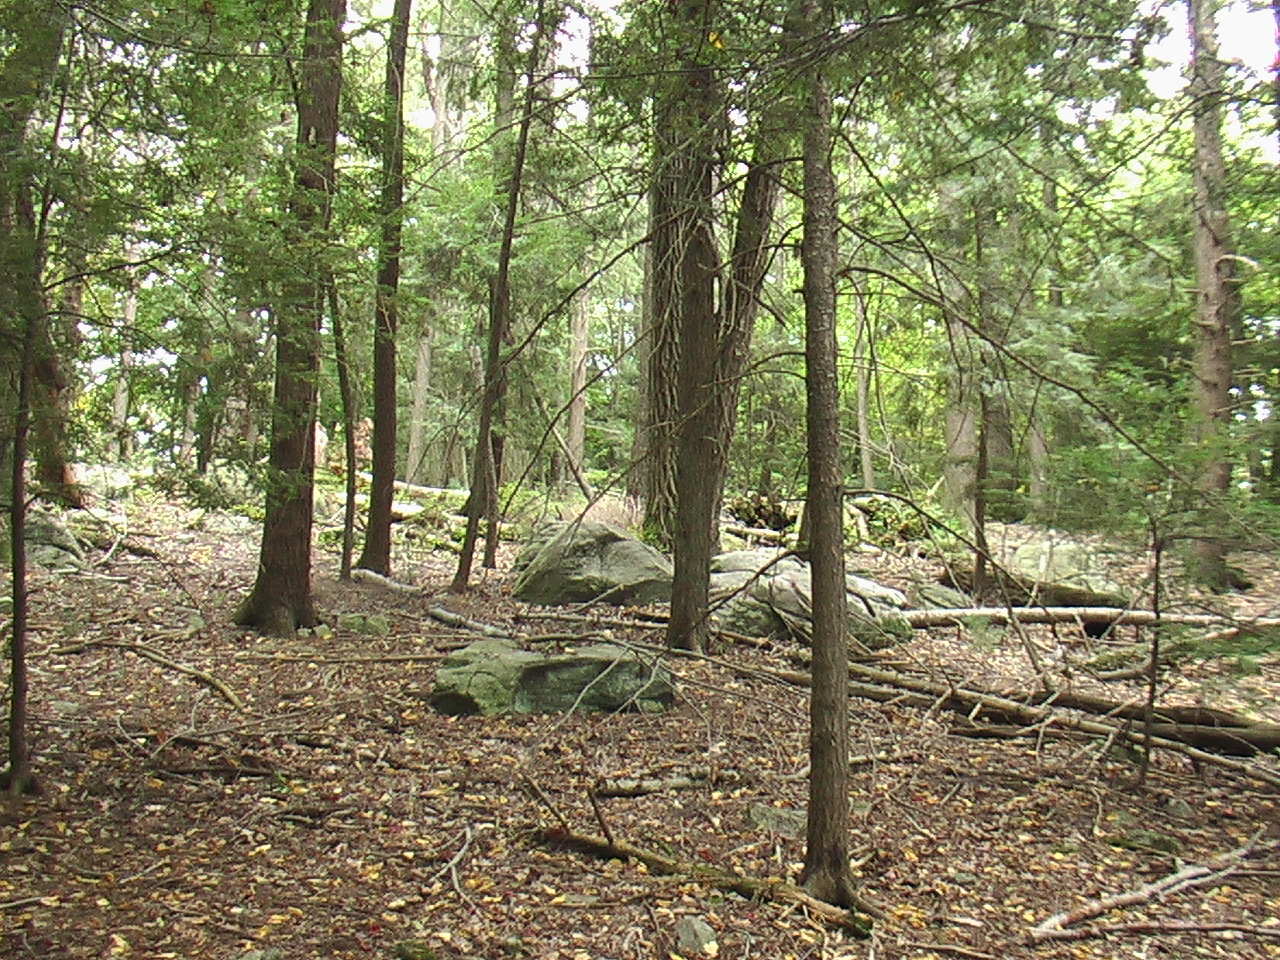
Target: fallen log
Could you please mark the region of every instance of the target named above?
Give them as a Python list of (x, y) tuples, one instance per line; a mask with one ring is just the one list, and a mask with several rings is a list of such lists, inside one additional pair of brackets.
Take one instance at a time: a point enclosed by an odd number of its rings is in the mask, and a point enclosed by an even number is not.
[(981, 619), (994, 624), (1022, 623), (1027, 624), (1076, 623), (1144, 626), (1168, 624), (1213, 627), (1231, 624), (1262, 628), (1280, 628), (1280, 618), (1237, 619), (1228, 615), (1171, 613), (1111, 607), (1012, 607), (943, 608), (899, 611), (900, 615), (914, 628), (924, 628), (960, 625), (969, 620)]
[[(1055, 706), (1023, 703), (999, 695), (964, 689), (950, 684), (924, 680), (858, 664), (849, 664), (851, 695), (886, 702), (902, 701), (914, 706), (926, 706), (946, 709), (971, 719), (980, 717), (1008, 721), (1028, 729), (1073, 731), (1134, 744), (1165, 749), (1181, 754), (1196, 762), (1229, 770), (1239, 775), (1280, 788), (1280, 773), (1173, 738), (1181, 725), (1166, 725), (1148, 739), (1142, 727), (1129, 721), (1111, 722), (1074, 716)], [(1272, 725), (1256, 725), (1243, 728), (1204, 728), (1203, 732), (1208, 739), (1211, 731), (1224, 737), (1238, 749), (1223, 752), (1239, 755), (1238, 743), (1247, 739), (1241, 732), (1262, 727), (1264, 735), (1259, 744), (1265, 744)], [(800, 686), (809, 686), (809, 674), (756, 667), (754, 672)]]

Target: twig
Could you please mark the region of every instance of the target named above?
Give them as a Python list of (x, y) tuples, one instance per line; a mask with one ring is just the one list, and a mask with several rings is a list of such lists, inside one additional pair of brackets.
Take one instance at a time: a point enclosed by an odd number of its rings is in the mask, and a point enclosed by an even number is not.
[(866, 917), (882, 919), (887, 916), (880, 907), (860, 899), (852, 911), (819, 900), (794, 884), (778, 880), (762, 880), (737, 875), (702, 864), (684, 862), (644, 849), (623, 841), (609, 842), (604, 839), (566, 830), (543, 830), (538, 832), (539, 839), (546, 844), (575, 850), (603, 859), (633, 859), (645, 864), (653, 873), (683, 875), (700, 882), (750, 898), (762, 898), (803, 907), (822, 919), (860, 936), (867, 936), (870, 924)]
[(448, 655), (445, 651), (420, 654), (407, 654), (376, 656), (349, 656), (343, 657), (318, 654), (310, 655), (261, 654), (239, 654), (235, 659), (239, 661), (334, 664), (361, 663), (428, 662), (441, 659)]
[[(427, 884), (432, 883), (445, 873), (454, 871), (469, 850), (473, 840), (472, 826), (468, 825), (464, 829), (464, 841), (455, 855), (438, 870), (428, 878)], [(456, 874), (454, 878), (456, 884)]]
[(977, 960), (998, 960), (996, 955), (960, 946), (955, 944), (917, 941), (906, 941), (901, 945), (913, 948), (952, 954)]
[(1236, 872), (1240, 861), (1260, 851), (1271, 851), (1280, 847), (1280, 842), (1272, 842), (1257, 848), (1252, 841), (1242, 847), (1214, 858), (1205, 864), (1189, 864), (1162, 878), (1135, 889), (1089, 901), (1071, 910), (1055, 914), (1032, 929), (1031, 938), (1036, 942), (1052, 939), (1076, 939), (1077, 932), (1066, 929), (1075, 924), (1101, 916), (1111, 910), (1164, 898), (1181, 890), (1217, 883)]
[(1263, 939), (1280, 941), (1280, 928), (1232, 923), (1200, 923), (1189, 921), (1168, 920), (1157, 922), (1150, 921), (1109, 924), (1098, 924), (1072, 929), (1057, 930), (1048, 935), (1035, 937), (1037, 941), (1047, 939), (1063, 941), (1075, 941), (1117, 934), (1195, 933), (1234, 932)]
[(540, 785), (527, 774), (522, 774), (521, 779), (538, 800), (542, 803), (555, 818), (565, 833), (573, 833), (568, 821), (547, 795)]
[(602, 808), (599, 802), (599, 794), (594, 785), (588, 791), (588, 795), (595, 816), (602, 833), (606, 840), (610, 845), (614, 845), (614, 838), (605, 818)]
[(136, 642), (97, 640), (56, 648), (52, 652), (58, 654), (78, 653), (93, 647), (110, 647), (131, 650), (141, 656), (165, 667), (194, 678), (212, 688), (237, 710), (245, 710), (245, 704), (223, 681), (205, 671), (179, 663), (171, 659), (149, 645)]

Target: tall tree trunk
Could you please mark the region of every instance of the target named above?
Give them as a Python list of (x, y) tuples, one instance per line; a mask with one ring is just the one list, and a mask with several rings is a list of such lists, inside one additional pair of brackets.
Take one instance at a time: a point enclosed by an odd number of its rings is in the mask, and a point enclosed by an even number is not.
[(570, 310), (569, 393), (566, 432), (566, 442), (567, 474), (582, 478), (585, 464), (585, 435), (587, 404), (585, 388), (587, 380), (587, 361), (589, 344), (591, 304), (589, 293), (583, 290), (576, 298)]
[(680, 70), (662, 104), (662, 131), (671, 151), (666, 155), (673, 241), (671, 278), (676, 285), (676, 329), (679, 340), (679, 362), (676, 369), (674, 574), (667, 639), (670, 646), (702, 650), (711, 630), (707, 619), (710, 563), (718, 520), (718, 488), (714, 469), (708, 469), (708, 457), (714, 462), (726, 457), (719, 438), (716, 400), (721, 318), (715, 305), (719, 257), (713, 235), (716, 166), (722, 126), (716, 116), (723, 111), (713, 70), (705, 61), (705, 45), (714, 25), (715, 0), (679, 0), (676, 5), (676, 27), (681, 39)]
[[(122, 307), (119, 364), (113, 389), (111, 423), (114, 458), (118, 463), (125, 463), (132, 455), (134, 438), (129, 422), (133, 360), (132, 347), (137, 326), (139, 300), (138, 295), (138, 284), (135, 267), (127, 267), (126, 271), (127, 283), (124, 302)], [(136, 259), (136, 249), (131, 247), (126, 254), (130, 260)]]
[(678, 261), (680, 254), (677, 214), (679, 180), (672, 153), (678, 146), (678, 137), (671, 131), (668, 114), (673, 108), (664, 100), (654, 105), (654, 143), (649, 200), (649, 242), (646, 257), (646, 278), (643, 339), (641, 426), (637, 432), (636, 469), (642, 478), (640, 485), (644, 507), (643, 530), (648, 539), (669, 550), (675, 538), (676, 515), (675, 439), (678, 415), (677, 378), (680, 362)]
[(350, 357), (345, 325), (336, 280), (330, 271), (325, 279), (332, 331), (334, 354), (342, 419), (344, 479), (345, 490), (339, 576), (343, 581), (351, 579), (354, 543), (358, 469), (356, 430), (358, 404), (350, 371)]
[(429, 331), (423, 330), (417, 338), (415, 354), (415, 370), (412, 391), (411, 421), (409, 426), (408, 449), (406, 468), (406, 480), (411, 483), (424, 484), (426, 454), (426, 420), (430, 391), (432, 367), (432, 341)]
[(7, 548), (11, 565), (12, 608), (9, 626), (9, 689), (8, 766), (0, 776), (0, 785), (12, 794), (37, 792), (28, 737), (28, 677), (26, 657), (28, 606), (25, 548), (26, 488), (25, 464), (31, 413), (31, 391), (38, 344), (46, 337), (47, 311), (43, 290), (45, 241), (35, 199), (39, 161), (28, 139), (28, 131), (58, 67), (72, 8), (59, 4), (21, 4), (6, 13), (7, 52), (0, 66), (0, 505), (5, 508), (9, 537)]
[[(311, 591), (311, 548), (315, 423), (319, 361), (319, 330), (326, 292), (325, 273), (315, 260), (300, 265), (284, 285), (284, 299), (276, 313), (276, 364), (268, 488), (258, 573), (253, 590), (236, 615), (236, 622), (275, 636), (292, 637), (298, 627), (311, 627), (319, 623)], [(347, 0), (310, 0), (307, 14), (304, 56), (300, 71), (295, 188), (290, 203), (290, 248), (314, 251), (326, 242), (335, 182), (335, 167), (341, 85), (342, 30)]]
[(412, 0), (395, 0), (388, 46), (385, 77), (382, 158), (382, 186), (379, 207), (381, 224), (375, 302), (372, 463), (369, 508), (364, 547), (357, 566), (385, 575), (391, 574), (391, 528), (396, 462), (398, 385), (397, 352), (398, 302), (404, 214), (404, 76)]
[[(1239, 314), (1239, 294), (1234, 274), (1234, 253), (1226, 205), (1226, 172), (1221, 139), (1225, 71), (1218, 52), (1216, 15), (1220, 0), (1191, 0), (1192, 82), (1194, 144), (1193, 201), (1193, 244), (1197, 293), (1196, 298), (1192, 437), (1203, 458), (1198, 488), (1205, 501), (1203, 524), (1216, 527), (1214, 516), (1231, 486), (1232, 465), (1229, 456), (1232, 376), (1231, 332)], [(1214, 590), (1225, 590), (1239, 584), (1226, 563), (1226, 545), (1221, 538), (1205, 536), (1194, 543), (1193, 578)]]
[(874, 369), (873, 330), (868, 305), (868, 299), (864, 285), (859, 283), (856, 290), (858, 315), (858, 325), (854, 351), (855, 379), (855, 408), (859, 469), (861, 486), (867, 490), (876, 490), (877, 482), (871, 435), (871, 388)]
[[(473, 464), (467, 524), (458, 564), (450, 589), (457, 593), (468, 589), (481, 518), (487, 516), (486, 562), (492, 567), (498, 541), (498, 489), (504, 438), (498, 427), (501, 422), (501, 406), (507, 393), (507, 371), (501, 348), (509, 337), (511, 308), (510, 269), (513, 256), (513, 244), (537, 89), (536, 72), (541, 60), (546, 25), (543, 21), (544, 5), (540, 3), (525, 75), (524, 98), (513, 153), (510, 159), (510, 174), (504, 185), (503, 224), (496, 270), (490, 284), (490, 310), (476, 451)], [(514, 115), (507, 91), (506, 69), (500, 61), (496, 114), (499, 130), (505, 127), (504, 119)]]
[[(810, 714), (810, 770), (805, 863), (800, 881), (814, 897), (849, 908), (857, 901), (849, 861), (849, 726), (847, 620), (843, 525), (843, 488), (836, 319), (838, 236), (837, 188), (831, 164), (832, 94), (820, 60), (808, 69), (808, 104), (804, 114), (803, 237), (801, 250), (804, 268), (803, 296), (806, 320), (806, 374), (809, 550), (812, 584), (812, 680)], [(830, 20), (830, 6), (817, 0), (803, 0), (804, 21), (813, 39)]]

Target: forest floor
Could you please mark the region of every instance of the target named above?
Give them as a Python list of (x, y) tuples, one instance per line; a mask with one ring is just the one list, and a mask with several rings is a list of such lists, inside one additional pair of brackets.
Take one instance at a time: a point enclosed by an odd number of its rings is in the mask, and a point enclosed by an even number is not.
[[(1280, 957), (1280, 807), (1276, 789), (1242, 774), (1159, 751), (1142, 783), (1135, 759), (1102, 742), (1048, 729), (1022, 740), (953, 736), (954, 715), (900, 704), (852, 700), (854, 844), (862, 890), (885, 910), (868, 939), (854, 939), (795, 905), (741, 897), (706, 880), (545, 844), (548, 827), (601, 834), (677, 859), (758, 878), (796, 878), (805, 851), (796, 816), (758, 827), (762, 809), (802, 812), (806, 802), (807, 691), (749, 668), (801, 669), (802, 649), (787, 643), (722, 646), (718, 660), (675, 660), (681, 694), (665, 715), (441, 717), (426, 704), (439, 658), (474, 638), (431, 617), (434, 605), (550, 643), (594, 630), (660, 643), (660, 632), (605, 623), (618, 610), (583, 610), (571, 621), (512, 601), (505, 572), (489, 572), (467, 597), (444, 594), (455, 561), (449, 552), (398, 555), (396, 573), (422, 592), (338, 581), (333, 551), (317, 550), (316, 593), (325, 615), (384, 613), (392, 630), (381, 638), (346, 632), (288, 642), (258, 637), (230, 624), (254, 577), (259, 529), (246, 519), (155, 502), (131, 504), (129, 536), (97, 553), (89, 575), (32, 570), (32, 725), (44, 795), (0, 806), (0, 958), (301, 958), (418, 957), (597, 960), (871, 958), (875, 960)], [(1073, 628), (1036, 627), (1025, 633), (931, 629), (889, 654), (899, 669), (990, 689), (1028, 687), (1027, 642), (1058, 667), (1082, 657), (1091, 644)], [(1280, 718), (1280, 660), (1261, 656), (1250, 672), (1222, 660), (1187, 664), (1164, 677), (1167, 701), (1223, 705), (1274, 723)], [(1241, 557), (1261, 586), (1226, 601), (1174, 596), (1185, 610), (1223, 602), (1250, 614), (1277, 614), (1277, 557)], [(853, 556), (852, 567), (894, 585), (928, 570), (927, 562), (891, 552)], [(592, 786), (607, 778), (675, 778), (695, 780), (638, 796), (592, 800)], [(1139, 894), (1064, 925), (1075, 939), (1034, 940), (1032, 930), (1055, 914), (1128, 892)], [(1199, 865), (1210, 869), (1194, 882), (1147, 886)], [(715, 939), (680, 946), (694, 919)], [(1110, 698), (1141, 696), (1139, 686), (1107, 684)], [(1254, 765), (1277, 774), (1274, 758)], [(1129, 574), (1146, 575), (1140, 556)]]

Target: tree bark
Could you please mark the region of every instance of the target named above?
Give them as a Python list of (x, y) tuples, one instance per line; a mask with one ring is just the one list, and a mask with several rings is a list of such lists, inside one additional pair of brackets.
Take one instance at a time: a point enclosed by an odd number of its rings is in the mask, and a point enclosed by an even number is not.
[(674, 573), (667, 641), (673, 647), (701, 650), (709, 637), (708, 606), (709, 570), (718, 519), (718, 490), (713, 464), (725, 457), (715, 404), (719, 361), (721, 315), (717, 312), (716, 293), (719, 259), (714, 237), (715, 174), (722, 124), (716, 121), (722, 108), (714, 72), (702, 57), (706, 38), (714, 27), (715, 0), (681, 0), (676, 7), (681, 67), (661, 105), (663, 133), (671, 150), (663, 153), (668, 179), (664, 192), (671, 204), (671, 278), (675, 284), (676, 331), (680, 342), (675, 389), (675, 488)]
[(391, 573), (391, 530), (397, 443), (398, 378), (396, 340), (398, 323), (398, 304), (404, 213), (404, 77), (412, 0), (395, 0), (387, 53), (383, 104), (382, 185), (379, 206), (381, 226), (376, 283), (373, 388), (373, 419), (370, 498), (364, 547), (357, 565), (389, 577)]
[[(1190, 0), (1192, 47), (1192, 100), (1194, 143), (1193, 200), (1193, 242), (1196, 288), (1193, 412), (1192, 438), (1203, 458), (1198, 489), (1204, 500), (1204, 525), (1218, 525), (1215, 508), (1230, 490), (1232, 466), (1229, 454), (1232, 380), (1233, 376), (1231, 338), (1240, 307), (1234, 267), (1234, 252), (1226, 204), (1227, 183), (1221, 136), (1225, 73), (1218, 51), (1216, 19), (1219, 0)], [(1222, 539), (1206, 536), (1195, 541), (1191, 574), (1198, 582), (1220, 592), (1237, 585), (1226, 563), (1226, 545)]]
[[(809, 545), (812, 581), (812, 684), (810, 710), (810, 775), (805, 861), (800, 883), (817, 899), (849, 908), (858, 903), (849, 862), (849, 710), (847, 622), (843, 527), (843, 479), (840, 446), (839, 382), (836, 319), (836, 281), (839, 225), (836, 184), (831, 165), (832, 93), (820, 62), (809, 69), (803, 153), (803, 294), (806, 322), (806, 378)], [(830, 6), (817, 0), (803, 0), (804, 21), (813, 38), (830, 19)]]
[(590, 315), (591, 307), (589, 294), (584, 290), (575, 299), (570, 311), (569, 392), (565, 445), (565, 455), (567, 459), (567, 474), (582, 479), (585, 463), (585, 434), (587, 403), (585, 388), (587, 380), (587, 362), (590, 333)]
[(236, 615), (235, 622), (274, 636), (293, 637), (298, 627), (314, 627), (318, 622), (311, 589), (311, 539), (320, 319), (324, 308), (326, 280), (318, 255), (327, 238), (334, 188), (341, 80), (342, 31), (347, 0), (309, 0), (298, 100), (297, 163), (294, 191), (290, 201), (290, 248), (313, 253), (283, 284), (283, 300), (276, 312), (276, 364), (268, 488), (258, 571), (253, 590)]
[(426, 418), (430, 395), (432, 364), (432, 342), (430, 333), (424, 329), (418, 336), (415, 354), (415, 370), (412, 391), (412, 408), (409, 432), (406, 477), (407, 482), (420, 484), (425, 482), (427, 449), (426, 438)]
[(0, 776), (0, 785), (13, 794), (39, 791), (32, 771), (27, 717), (28, 677), (26, 657), (28, 600), (25, 553), (26, 488), (25, 463), (37, 345), (47, 336), (48, 314), (43, 292), (44, 242), (34, 196), (39, 164), (32, 152), (27, 133), (60, 63), (64, 37), (70, 23), (70, 8), (57, 4), (24, 4), (7, 14), (8, 51), (0, 68), (0, 431), (0, 504), (7, 512), (12, 589), (12, 613), (9, 626), (10, 691), (9, 695), (8, 766)]

